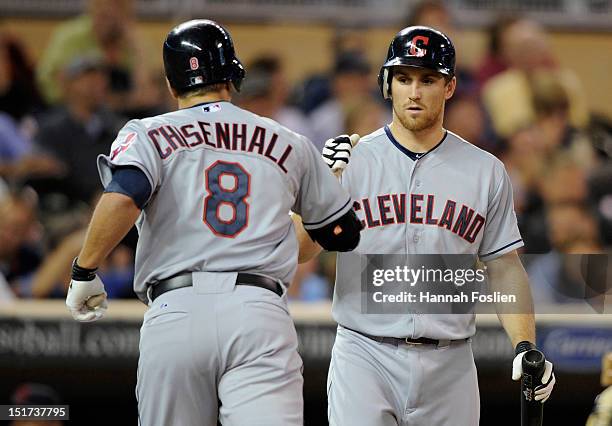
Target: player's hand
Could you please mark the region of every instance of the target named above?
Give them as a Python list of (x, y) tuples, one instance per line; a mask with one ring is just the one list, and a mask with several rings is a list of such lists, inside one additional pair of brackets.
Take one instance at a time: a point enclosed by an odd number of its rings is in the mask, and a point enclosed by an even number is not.
[(107, 300), (107, 294), (104, 289), (104, 285), (96, 273), (96, 270), (91, 270), (82, 268), (77, 265), (77, 259), (73, 261), (72, 277), (66, 299), (66, 304), (74, 319), (81, 322), (89, 322), (101, 319), (105, 314), (108, 307)]
[(326, 141), (322, 151), (322, 155), (325, 162), (335, 174), (342, 172), (348, 164), (351, 155), (352, 149), (358, 142), (360, 138), (358, 134), (354, 134), (349, 137), (348, 135), (341, 135)]
[[(551, 394), (556, 381), (553, 369), (553, 364), (549, 361), (545, 359), (545, 364), (544, 373), (541, 380), (543, 384), (535, 388), (535, 395), (534, 399), (543, 403), (549, 398)], [(512, 380), (517, 381), (521, 378), (523, 373), (522, 366), (522, 361), (527, 350), (524, 350), (516, 355), (513, 361)]]

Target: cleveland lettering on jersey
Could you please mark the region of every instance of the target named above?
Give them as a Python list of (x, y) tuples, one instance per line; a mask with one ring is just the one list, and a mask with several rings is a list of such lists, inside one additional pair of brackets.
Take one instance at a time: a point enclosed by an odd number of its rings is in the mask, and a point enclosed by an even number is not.
[[(458, 209), (456, 201), (446, 200), (441, 214), (436, 217), (434, 208), (436, 201), (436, 196), (432, 194), (402, 193), (398, 194), (388, 194), (378, 195), (372, 202), (368, 197), (354, 203), (354, 210), (363, 217), (361, 221), (364, 227), (369, 228), (405, 223), (407, 218), (411, 224), (420, 224), (426, 226), (434, 226), (445, 229), (457, 235), (470, 243), (474, 242), (485, 224), (485, 217), (478, 213), (472, 208), (464, 204)], [(409, 205), (409, 212), (405, 211)]]
[(194, 123), (188, 123), (180, 126), (164, 125), (150, 129), (147, 134), (161, 159), (166, 161), (173, 153), (194, 148), (203, 144), (216, 149), (232, 151), (252, 152), (267, 158), (276, 164), (283, 172), (288, 173), (285, 164), (294, 147), (289, 144), (283, 149), (277, 146), (278, 134), (273, 133), (261, 126), (249, 126), (244, 123), (213, 123), (201, 121)]

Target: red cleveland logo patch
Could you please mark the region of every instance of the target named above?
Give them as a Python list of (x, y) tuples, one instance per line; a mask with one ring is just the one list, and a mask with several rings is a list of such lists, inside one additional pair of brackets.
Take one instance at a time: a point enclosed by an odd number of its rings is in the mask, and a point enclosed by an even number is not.
[(127, 150), (131, 143), (135, 140), (136, 134), (135, 132), (130, 132), (126, 137), (123, 143), (113, 150), (111, 154), (111, 161), (115, 159), (119, 154)]

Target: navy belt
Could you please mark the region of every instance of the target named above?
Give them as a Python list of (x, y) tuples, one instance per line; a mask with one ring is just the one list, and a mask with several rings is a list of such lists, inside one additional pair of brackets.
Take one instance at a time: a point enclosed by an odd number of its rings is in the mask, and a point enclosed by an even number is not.
[[(271, 278), (261, 275), (246, 273), (238, 273), (236, 280), (236, 285), (245, 285), (259, 287), (269, 290), (275, 293), (281, 298), (283, 294), (283, 289), (279, 282)], [(191, 272), (186, 274), (178, 275), (168, 279), (160, 281), (152, 287), (150, 295), (152, 302), (161, 295), (169, 291), (181, 288), (193, 286), (192, 276)]]
[(381, 343), (385, 343), (397, 346), (402, 344), (413, 345), (431, 345), (439, 347), (445, 347), (457, 342), (466, 342), (470, 338), (453, 340), (447, 339), (433, 339), (424, 337), (414, 338), (405, 337), (407, 338), (388, 337), (376, 336), (349, 328), (345, 326), (341, 326), (349, 330)]

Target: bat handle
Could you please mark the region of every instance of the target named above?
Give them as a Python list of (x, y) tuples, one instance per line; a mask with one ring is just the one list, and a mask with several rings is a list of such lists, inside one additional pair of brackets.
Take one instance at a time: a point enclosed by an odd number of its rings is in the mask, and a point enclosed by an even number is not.
[(524, 354), (522, 361), (521, 396), (521, 426), (542, 426), (543, 418), (543, 405), (539, 401), (535, 401), (535, 388), (542, 384), (541, 380), (544, 373), (545, 363), (545, 358), (542, 352), (536, 349), (531, 349)]

